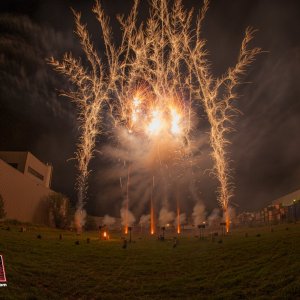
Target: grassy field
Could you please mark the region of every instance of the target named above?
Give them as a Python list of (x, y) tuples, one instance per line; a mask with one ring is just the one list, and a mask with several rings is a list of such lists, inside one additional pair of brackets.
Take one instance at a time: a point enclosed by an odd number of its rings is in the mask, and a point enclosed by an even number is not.
[[(213, 242), (209, 239), (201, 240), (191, 237), (181, 237), (178, 246), (174, 249), (172, 240), (158, 241), (154, 239), (134, 237), (135, 242), (128, 245), (127, 249), (122, 249), (122, 241), (117, 234), (108, 241), (98, 241), (96, 232), (83, 234), (78, 238), (74, 233), (33, 226), (28, 227), (27, 232), (19, 232), (20, 226), (10, 226), (10, 231), (4, 229), (8, 226), (3, 224), (0, 230), (0, 252), (4, 257), (8, 286), (0, 288), (0, 299), (11, 299), (174, 299), (300, 299), (300, 224), (277, 225), (273, 227), (273, 232), (268, 228), (256, 228), (232, 231), (228, 237), (218, 238)], [(59, 240), (59, 233), (63, 233), (63, 239)], [(74, 243), (77, 239), (81, 242), (78, 246)], [(90, 243), (85, 242), (88, 237), (91, 239)], [(36, 238), (40, 234), (42, 239)]]

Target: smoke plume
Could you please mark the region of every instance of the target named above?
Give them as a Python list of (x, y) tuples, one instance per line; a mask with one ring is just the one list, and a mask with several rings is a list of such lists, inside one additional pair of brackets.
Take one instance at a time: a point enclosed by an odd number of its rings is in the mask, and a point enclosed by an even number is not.
[(110, 226), (116, 223), (114, 222), (116, 221), (115, 218), (108, 215), (105, 215), (103, 219), (103, 225), (105, 225), (109, 227)]
[(220, 209), (216, 208), (215, 207), (207, 219), (209, 227), (210, 226), (219, 226), (219, 224), (221, 220), (220, 213)]
[(186, 220), (186, 213), (181, 213), (179, 217), (179, 220), (180, 224), (185, 224)]
[(148, 215), (142, 215), (140, 218), (139, 224), (142, 226), (148, 226), (150, 222), (150, 214), (146, 214)]
[(206, 214), (204, 205), (200, 202), (197, 202), (193, 209), (192, 218), (193, 216), (193, 222), (196, 227), (205, 221)]
[[(120, 212), (121, 218), (121, 223), (123, 226), (128, 225), (128, 226), (132, 226), (135, 221), (136, 220), (134, 215), (133, 214), (130, 210), (126, 210), (126, 208), (121, 208)], [(127, 223), (126, 221), (127, 219)]]
[(171, 211), (170, 211), (165, 207), (164, 207), (160, 210), (159, 217), (159, 224), (160, 226), (164, 226), (169, 223), (173, 222), (175, 217), (175, 213)]
[(85, 210), (83, 209), (77, 209), (74, 216), (74, 220), (75, 226), (76, 228), (78, 233), (82, 233), (81, 232), (86, 220), (86, 215), (87, 215)]

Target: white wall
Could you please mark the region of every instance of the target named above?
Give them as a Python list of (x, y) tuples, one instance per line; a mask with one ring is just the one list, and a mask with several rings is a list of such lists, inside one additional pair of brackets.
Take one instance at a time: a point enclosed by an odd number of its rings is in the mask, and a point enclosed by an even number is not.
[(43, 200), (52, 190), (45, 187), (43, 182), (39, 183), (33, 178), (29, 177), (12, 167), (2, 160), (0, 158), (0, 193), (2, 196), (5, 203), (6, 218), (12, 219), (16, 219), (20, 221), (38, 223), (45, 223), (48, 221), (46, 212), (47, 208)]

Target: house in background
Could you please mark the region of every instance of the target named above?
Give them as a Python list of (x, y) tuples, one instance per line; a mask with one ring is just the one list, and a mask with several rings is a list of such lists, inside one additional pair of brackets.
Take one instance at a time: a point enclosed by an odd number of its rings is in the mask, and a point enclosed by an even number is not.
[(0, 193), (4, 200), (6, 215), (6, 219), (16, 219), (20, 221), (45, 224), (48, 220), (47, 209), (44, 199), (46, 197), (52, 192), (51, 188), (52, 170), (52, 166), (49, 165), (42, 162), (29, 152), (12, 152), (0, 151)]
[(286, 195), (275, 200), (271, 203), (275, 206), (277, 205), (281, 205), (285, 210), (285, 218), (289, 221), (293, 221), (295, 222), (300, 220), (300, 190), (297, 190), (293, 192)]
[(266, 207), (256, 212), (242, 212), (235, 218), (234, 223), (238, 225), (251, 225), (258, 224), (262, 225), (267, 224), (276, 224), (284, 222), (298, 222), (300, 219), (300, 190), (296, 190), (273, 201)]
[(293, 205), (295, 201), (300, 200), (300, 189), (293, 192), (281, 197), (277, 199), (272, 202), (273, 205), (280, 204), (285, 205), (283, 206), (288, 206)]

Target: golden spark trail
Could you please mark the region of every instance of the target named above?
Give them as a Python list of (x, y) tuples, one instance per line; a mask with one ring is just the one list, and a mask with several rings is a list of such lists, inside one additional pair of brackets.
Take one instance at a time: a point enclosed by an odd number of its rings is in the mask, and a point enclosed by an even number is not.
[(225, 216), (226, 230), (227, 234), (229, 232), (230, 228), (230, 217), (228, 212), (226, 210)]
[(81, 22), (81, 15), (73, 10), (76, 26), (76, 33), (78, 36), (84, 52), (85, 53), (91, 68), (90, 72), (83, 66), (80, 60), (76, 59), (70, 54), (65, 54), (61, 63), (52, 57), (48, 61), (54, 68), (54, 69), (68, 77), (71, 82), (76, 86), (76, 91), (63, 91), (62, 94), (68, 97), (77, 104), (79, 111), (78, 120), (81, 133), (77, 147), (77, 151), (76, 155), (77, 161), (77, 167), (79, 172), (76, 185), (78, 193), (77, 210), (75, 216), (75, 221), (77, 232), (81, 232), (85, 216), (84, 207), (86, 199), (87, 183), (89, 172), (88, 167), (94, 151), (96, 137), (99, 133), (101, 120), (100, 113), (103, 103), (106, 99), (107, 91), (107, 84), (104, 79), (102, 65), (98, 56), (90, 40), (88, 32), (85, 26)]

